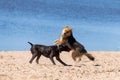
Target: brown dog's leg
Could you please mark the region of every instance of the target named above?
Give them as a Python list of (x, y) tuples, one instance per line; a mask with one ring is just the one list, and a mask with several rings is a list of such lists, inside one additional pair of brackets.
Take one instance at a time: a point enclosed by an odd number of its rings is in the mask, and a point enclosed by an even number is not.
[(56, 60), (57, 60), (62, 64), (65, 66), (67, 66), (67, 64), (62, 61), (59, 56), (60, 55), (56, 56)]
[(70, 52), (73, 60), (76, 61), (76, 55), (77, 57), (76, 52), (75, 50), (71, 50)]
[(41, 55), (38, 55), (36, 61), (37, 64), (39, 64), (39, 59)]
[(33, 63), (32, 62), (35, 58), (37, 55), (38, 54), (33, 54), (31, 60), (30, 59), (29, 63)]

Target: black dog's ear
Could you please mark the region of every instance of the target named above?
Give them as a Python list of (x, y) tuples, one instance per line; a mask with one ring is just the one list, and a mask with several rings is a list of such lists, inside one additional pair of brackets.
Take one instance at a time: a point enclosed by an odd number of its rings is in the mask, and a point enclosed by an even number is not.
[(61, 45), (60, 44), (56, 44), (57, 47), (59, 48)]
[(62, 45), (64, 47), (67, 45)]

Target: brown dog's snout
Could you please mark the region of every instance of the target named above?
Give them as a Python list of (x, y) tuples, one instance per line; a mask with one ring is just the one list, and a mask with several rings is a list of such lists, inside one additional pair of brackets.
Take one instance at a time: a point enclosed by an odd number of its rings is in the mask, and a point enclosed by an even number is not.
[(63, 34), (66, 35), (66, 33)]
[(63, 34), (65, 35), (70, 32), (68, 31), (67, 31)]

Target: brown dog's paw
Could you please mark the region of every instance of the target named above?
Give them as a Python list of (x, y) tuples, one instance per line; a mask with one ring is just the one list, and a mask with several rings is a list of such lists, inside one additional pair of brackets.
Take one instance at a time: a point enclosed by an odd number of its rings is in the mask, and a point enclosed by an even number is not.
[(57, 44), (61, 44), (61, 42), (58, 38), (57, 40), (55, 40), (56, 45)]

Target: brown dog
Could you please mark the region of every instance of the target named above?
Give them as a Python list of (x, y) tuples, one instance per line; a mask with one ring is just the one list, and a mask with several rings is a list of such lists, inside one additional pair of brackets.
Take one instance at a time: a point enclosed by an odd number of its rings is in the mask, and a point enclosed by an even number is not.
[(91, 54), (87, 53), (87, 52), (83, 45), (76, 41), (74, 37), (73, 38), (72, 29), (67, 26), (62, 30), (62, 32), (60, 40), (56, 40), (55, 43), (58, 44), (67, 44), (68, 46), (71, 50), (70, 52), (71, 52), (72, 57), (74, 61), (77, 61), (77, 58), (79, 62), (80, 61), (82, 56), (83, 55), (87, 56), (90, 60), (94, 60), (94, 58)]
[(58, 44), (66, 44), (68, 42), (68, 38), (71, 34), (72, 32), (72, 28), (69, 28), (67, 25), (62, 31), (62, 33), (60, 39), (55, 40), (55, 43)]

